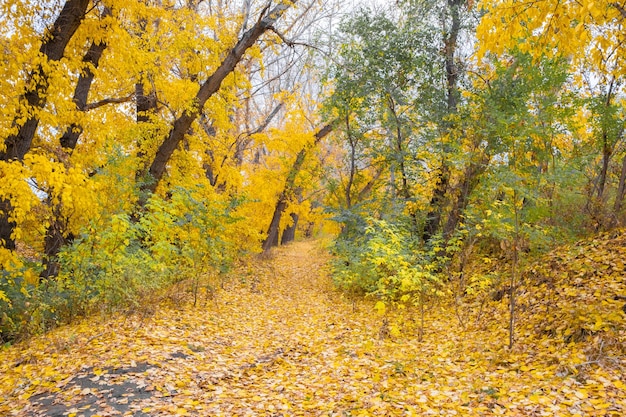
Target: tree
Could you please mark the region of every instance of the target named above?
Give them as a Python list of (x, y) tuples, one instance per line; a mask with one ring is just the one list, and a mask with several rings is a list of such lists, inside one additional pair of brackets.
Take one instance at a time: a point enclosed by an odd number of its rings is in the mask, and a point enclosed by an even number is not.
[(570, 61), (570, 70), (573, 75), (572, 90), (582, 98), (588, 99), (588, 121), (580, 121), (584, 124), (595, 126), (594, 132), (582, 132), (581, 141), (595, 141), (596, 157), (595, 171), (588, 185), (586, 210), (593, 226), (596, 230), (606, 225), (615, 224), (623, 197), (618, 184), (614, 197), (613, 214), (608, 214), (610, 210), (606, 190), (609, 168), (615, 152), (615, 146), (622, 138), (623, 120), (619, 115), (623, 105), (620, 98), (623, 93), (623, 79), (626, 69), (623, 57), (625, 36), (622, 26), (626, 17), (625, 7), (618, 2), (585, 0), (576, 2), (570, 1), (521, 2), (507, 1), (485, 1), (480, 4), (487, 12), (476, 33), (480, 41), (479, 58), (491, 55), (501, 56), (514, 45), (540, 59), (542, 54), (567, 57)]
[[(31, 147), (32, 141), (40, 121), (39, 114), (46, 104), (52, 63), (59, 62), (64, 55), (66, 47), (76, 32), (87, 12), (90, 0), (67, 0), (50, 28), (46, 28), (40, 40), (41, 44), (34, 66), (28, 73), (28, 82), (19, 98), (19, 104), (11, 125), (11, 132), (3, 140), (3, 146), (0, 150), (0, 161), (22, 160)], [(11, 201), (4, 195), (0, 201), (0, 240), (6, 248), (11, 250), (15, 249), (15, 242), (13, 234), (16, 224), (13, 219)]]
[(162, 141), (148, 169), (149, 179), (143, 189), (154, 193), (165, 172), (167, 164), (175, 150), (201, 112), (207, 100), (217, 92), (225, 78), (233, 71), (247, 50), (254, 45), (261, 35), (271, 28), (290, 6), (290, 3), (280, 3), (271, 9), (267, 8), (263, 11), (261, 17), (254, 26), (244, 33), (237, 43), (228, 53), (222, 62), (215, 70), (201, 85), (189, 109), (184, 110), (182, 115), (175, 120), (166, 139)]
[(288, 172), (283, 189), (280, 194), (268, 229), (267, 236), (264, 241), (262, 247), (265, 253), (272, 247), (278, 246), (281, 220), (288, 203), (294, 196), (296, 192), (295, 182), (297, 176), (301, 170), (308, 152), (314, 147), (326, 136), (333, 130), (332, 124), (327, 124), (316, 132), (312, 143), (299, 151), (294, 162)]

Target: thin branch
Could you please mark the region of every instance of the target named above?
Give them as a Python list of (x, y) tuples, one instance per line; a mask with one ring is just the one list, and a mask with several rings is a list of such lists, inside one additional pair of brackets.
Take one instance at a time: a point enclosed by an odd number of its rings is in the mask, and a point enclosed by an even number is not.
[(305, 42), (295, 41), (287, 39), (286, 37), (273, 26), (268, 29), (276, 34), (281, 40), (284, 43), (293, 49), (296, 46), (302, 46), (316, 50), (326, 56), (330, 57), (330, 54), (319, 47)]
[(626, 9), (621, 5), (616, 2), (612, 3), (610, 5), (616, 8), (620, 13), (623, 19), (626, 19)]
[(134, 98), (135, 94), (131, 92), (128, 96), (120, 98), (108, 98), (98, 101), (94, 103), (90, 103), (85, 105), (84, 111), (88, 111), (110, 104), (118, 104), (125, 103), (130, 101)]
[(290, 47), (293, 48), (295, 44), (293, 43), (295, 42), (290, 41), (284, 37), (284, 35), (279, 32), (274, 26), (270, 26), (269, 29), (271, 31), (277, 35), (282, 41), (284, 43)]

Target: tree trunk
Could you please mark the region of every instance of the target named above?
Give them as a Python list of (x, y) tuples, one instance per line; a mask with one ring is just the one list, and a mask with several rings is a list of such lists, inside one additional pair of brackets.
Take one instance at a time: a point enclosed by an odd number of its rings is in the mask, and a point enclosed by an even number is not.
[(406, 171), (405, 165), (403, 137), (401, 127), (400, 119), (397, 113), (395, 103), (392, 97), (388, 97), (388, 107), (395, 121), (396, 132), (395, 151), (397, 154), (396, 161), (397, 159), (402, 183), (402, 187), (400, 193), (407, 201), (412, 197), (412, 194), (408, 184), (408, 177)]
[(285, 228), (281, 238), (281, 246), (291, 242), (295, 240), (295, 236), (299, 218), (299, 215), (295, 213), (291, 213), (290, 217), (291, 216), (293, 224)]
[[(447, 113), (452, 114), (457, 111), (459, 94), (458, 87), (459, 72), (455, 62), (458, 38), (461, 27), (460, 10), (461, 6), (465, 3), (465, 0), (447, 0), (447, 6), (451, 14), (452, 21), (451, 26), (444, 41), (444, 55), (446, 78), (446, 97)], [(430, 204), (430, 209), (427, 215), (424, 230), (422, 236), (424, 242), (428, 242), (439, 230), (450, 179), (450, 170), (448, 166), (447, 155), (448, 151), (447, 147), (444, 143), (442, 146), (442, 160), (437, 182)], [(450, 130), (449, 122), (444, 121), (444, 130), (447, 134)]]
[(453, 204), (444, 228), (443, 233), (446, 240), (450, 238), (456, 229), (460, 221), (461, 217), (469, 202), (469, 198), (472, 192), (478, 183), (480, 175), (483, 173), (489, 160), (489, 158), (485, 155), (480, 162), (470, 162), (470, 163), (465, 170), (462, 180), (457, 190), (456, 198)]
[[(150, 177), (142, 186), (142, 190), (150, 193), (154, 192), (165, 173), (168, 162), (181, 141), (188, 132), (192, 124), (199, 116), (207, 100), (219, 90), (224, 79), (233, 72), (247, 50), (254, 45), (261, 35), (271, 28), (274, 24), (294, 2), (280, 2), (251, 28), (243, 34), (241, 38), (228, 54), (224, 60), (211, 76), (202, 84), (195, 98), (193, 107), (185, 111), (174, 123), (167, 138), (162, 142), (148, 170)], [(144, 172), (139, 172), (139, 177), (143, 176)]]
[(623, 202), (626, 192), (626, 156), (624, 156), (622, 162), (622, 166), (621, 171), (618, 188), (615, 199), (614, 206), (614, 218), (617, 219), (619, 218), (619, 214), (621, 210)]
[(40, 275), (41, 278), (47, 278), (56, 277), (60, 270), (60, 265), (57, 258), (58, 254), (62, 248), (73, 241), (74, 237), (72, 234), (67, 232), (67, 225), (68, 219), (64, 217), (61, 211), (61, 204), (53, 206), (53, 219), (50, 225), (46, 230), (46, 234), (44, 240), (44, 253), (43, 264), (44, 268)]
[(150, 113), (154, 112), (157, 108), (157, 99), (155, 91), (150, 91), (147, 95), (145, 92), (145, 81), (141, 80), (135, 84), (136, 108), (136, 119), (137, 123), (145, 123), (150, 121)]
[[(44, 247), (43, 270), (39, 276), (43, 278), (50, 278), (58, 275), (60, 267), (57, 257), (62, 247), (69, 243), (73, 240), (73, 236), (67, 232), (67, 219), (63, 217), (61, 206), (57, 205), (52, 210), (52, 220), (46, 231), (44, 239)], [(82, 60), (84, 64), (75, 88), (73, 99), (77, 110), (82, 112), (86, 111), (88, 97), (95, 75), (92, 71), (92, 67), (97, 69), (103, 53), (108, 45), (103, 41), (99, 42), (93, 41)], [(76, 148), (79, 138), (83, 131), (83, 127), (73, 122), (59, 140), (62, 147), (70, 154)], [(102, 17), (111, 16), (111, 10), (105, 7)]]
[(349, 115), (346, 115), (346, 132), (348, 140), (350, 147), (350, 168), (348, 180), (344, 192), (345, 192), (346, 208), (349, 209), (352, 207), (352, 186), (356, 172), (356, 149), (357, 141), (352, 135), (350, 127), (349, 119)]
[(444, 159), (440, 168), (437, 184), (430, 202), (430, 209), (427, 215), (424, 230), (422, 236), (423, 242), (428, 242), (437, 232), (440, 226), (443, 208), (445, 204), (450, 175), (446, 160)]
[[(95, 75), (91, 68), (98, 68), (100, 59), (107, 46), (104, 41), (99, 43), (93, 41), (89, 49), (83, 58), (84, 67), (79, 77), (75, 90), (73, 100), (78, 111), (86, 111), (87, 101), (88, 97)], [(74, 150), (77, 144), (79, 138), (83, 130), (82, 126), (73, 123), (66, 130), (60, 140), (61, 146), (70, 150)], [(110, 15), (110, 10), (106, 9), (102, 17)]]
[[(269, 226), (266, 238), (262, 245), (263, 253), (267, 252), (272, 247), (278, 246), (279, 238), (279, 229), (282, 216), (289, 200), (293, 194), (295, 189), (295, 180), (304, 162), (308, 148), (309, 147), (305, 147), (298, 153), (294, 162), (287, 176), (283, 190), (279, 196), (272, 219)], [(330, 123), (318, 131), (315, 135), (315, 139), (312, 146), (316, 146), (321, 140), (331, 132), (333, 128)]]
[[(38, 111), (44, 108), (47, 101), (46, 96), (49, 85), (48, 80), (49, 76), (40, 63), (29, 75), (29, 79), (33, 81), (32, 86), (21, 95), (20, 102), (27, 102), (27, 108), (14, 116), (13, 126), (19, 126), (17, 133), (9, 136), (5, 139), (5, 150), (0, 152), (0, 161), (6, 161), (15, 160), (22, 161), (24, 157), (31, 147), (33, 139), (39, 123)], [(51, 29), (45, 31), (39, 52), (50, 61), (58, 61), (63, 57), (66, 47), (78, 28), (87, 11), (89, 0), (67, 0)], [(15, 250), (15, 242), (12, 236), (16, 223), (10, 219), (12, 208), (9, 200), (0, 200), (0, 238), (6, 249)], [(24, 124), (18, 121), (28, 114)]]
[[(18, 114), (14, 119), (14, 124), (19, 126), (18, 133), (7, 137), (5, 141), (5, 150), (0, 153), (0, 160), (7, 161), (13, 159), (22, 160), (30, 148), (39, 123), (37, 112), (45, 106), (47, 101), (46, 94), (49, 86), (48, 81), (49, 74), (46, 73), (41, 64), (29, 74), (29, 78), (34, 81), (32, 86), (22, 96), (20, 102), (25, 101), (28, 107), (27, 112), (29, 116), (21, 126), (18, 120), (22, 118), (24, 114)], [(48, 61), (58, 61), (63, 57), (66, 46), (74, 35), (86, 13), (89, 0), (67, 0), (63, 8), (54, 23), (52, 29), (46, 30), (39, 52), (46, 57)]]
[[(282, 234), (281, 239), (281, 246), (288, 243), (294, 241), (299, 219), (299, 215), (296, 213), (291, 213), (290, 216), (292, 220), (292, 224), (286, 227)], [(303, 199), (302, 193), (302, 189), (298, 187), (294, 192), (295, 196), (297, 197), (298, 203), (302, 203)]]
[(607, 179), (609, 165), (613, 150), (609, 143), (606, 131), (603, 135), (603, 141), (602, 164), (598, 182), (598, 186), (597, 197), (600, 202), (603, 200)]
[(12, 210), (11, 203), (7, 200), (0, 200), (0, 244), (5, 248), (12, 251), (15, 250), (16, 246), (15, 241), (12, 236), (13, 231), (16, 227), (16, 223), (10, 219), (10, 214)]
[(459, 74), (457, 66), (455, 62), (458, 39), (459, 32), (461, 28), (460, 9), (466, 0), (448, 0), (447, 5), (452, 17), (452, 24), (447, 37), (444, 41), (444, 46), (447, 94), (447, 109), (449, 113), (456, 112), (459, 97), (458, 86), (458, 82)]

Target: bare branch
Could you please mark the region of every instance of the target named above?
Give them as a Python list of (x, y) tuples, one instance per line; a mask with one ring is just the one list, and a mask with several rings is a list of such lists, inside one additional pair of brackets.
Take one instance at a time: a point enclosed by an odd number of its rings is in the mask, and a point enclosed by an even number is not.
[(615, 3), (611, 3), (610, 5), (616, 8), (620, 13), (623, 19), (626, 19), (626, 9), (621, 5), (616, 2)]
[(86, 104), (84, 108), (85, 111), (93, 110), (100, 107), (110, 104), (118, 104), (125, 103), (130, 101), (134, 98), (135, 94), (131, 92), (128, 96), (119, 98), (108, 98), (92, 103)]

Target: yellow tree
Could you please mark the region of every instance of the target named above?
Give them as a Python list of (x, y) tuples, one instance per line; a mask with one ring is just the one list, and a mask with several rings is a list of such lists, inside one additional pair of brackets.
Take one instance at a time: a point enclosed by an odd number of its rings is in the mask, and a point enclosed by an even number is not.
[[(523, 52), (528, 52), (539, 58), (543, 55), (557, 55), (569, 59), (574, 82), (572, 88), (577, 94), (586, 99), (586, 105), (580, 116), (580, 124), (586, 128), (576, 130), (578, 145), (596, 149), (596, 161), (589, 175), (592, 179), (587, 186), (587, 209), (596, 228), (613, 224), (621, 208), (626, 182), (626, 158), (622, 160), (619, 182), (614, 198), (613, 213), (607, 213), (607, 190), (611, 162), (619, 151), (624, 129), (623, 79), (626, 74), (625, 46), (626, 34), (623, 27), (626, 16), (626, 3), (604, 0), (559, 1), (551, 0), (538, 2), (505, 0), (485, 0), (479, 3), (487, 12), (483, 18), (477, 32), (479, 43), (478, 58), (481, 59), (487, 55), (498, 56), (506, 55), (514, 46)], [(613, 220), (607, 221), (607, 215)]]
[[(32, 52), (27, 66), (28, 76), (18, 86), (19, 96), (8, 101), (8, 107), (14, 110), (8, 112), (10, 119), (3, 120), (1, 131), (2, 145), (0, 149), (0, 162), (10, 163), (14, 160), (21, 162), (31, 146), (40, 121), (41, 113), (47, 102), (47, 95), (53, 73), (58, 70), (66, 49), (88, 11), (89, 0), (68, 0), (65, 4), (52, 24), (40, 36), (40, 41), (33, 39), (36, 35), (28, 25), (21, 27), (13, 26), (16, 31), (8, 36), (13, 39), (23, 36), (40, 44), (39, 50)], [(10, 251), (16, 247), (13, 232), (16, 225), (9, 194), (6, 190), (0, 197), (0, 239)], [(25, 5), (3, 3), (5, 19), (14, 18), (16, 22), (30, 13)], [(19, 70), (6, 60), (4, 63), (9, 71)], [(4, 48), (17, 45), (9, 41)], [(21, 55), (22, 51), (7, 51)], [(4, 88), (11, 88), (7, 84)]]

